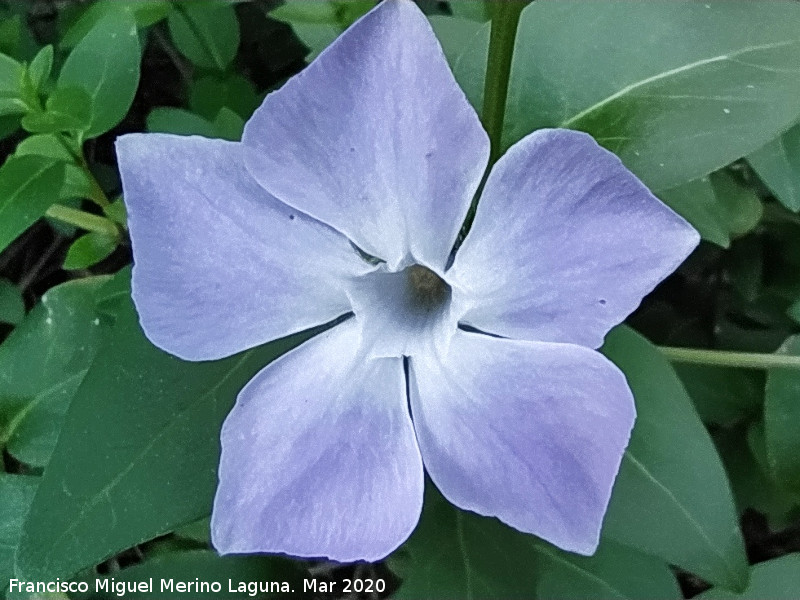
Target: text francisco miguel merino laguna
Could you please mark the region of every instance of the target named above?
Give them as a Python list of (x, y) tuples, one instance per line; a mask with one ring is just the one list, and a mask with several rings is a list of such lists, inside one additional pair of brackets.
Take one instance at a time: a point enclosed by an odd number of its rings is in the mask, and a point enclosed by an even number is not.
[[(190, 594), (207, 593), (211, 594), (224, 592), (239, 593), (255, 596), (260, 593), (289, 593), (293, 592), (289, 583), (285, 581), (237, 581), (229, 579), (225, 582), (214, 581), (161, 579), (157, 581), (155, 587), (153, 578), (136, 581), (119, 581), (112, 578), (95, 579), (93, 586), (87, 581), (63, 581), (59, 579), (46, 582), (38, 581), (34, 582), (15, 579), (9, 579), (9, 592), (46, 593), (87, 593), (94, 586), (94, 593), (112, 593), (121, 598), (127, 593), (151, 593), (156, 592), (185, 593)], [(319, 590), (320, 585), (325, 586), (324, 582), (312, 580), (304, 580), (305, 591)]]

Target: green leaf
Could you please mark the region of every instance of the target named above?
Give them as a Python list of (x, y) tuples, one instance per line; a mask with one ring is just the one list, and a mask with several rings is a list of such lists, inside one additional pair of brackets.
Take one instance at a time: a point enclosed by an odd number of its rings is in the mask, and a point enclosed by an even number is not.
[(253, 85), (249, 80), (237, 74), (231, 74), (223, 78), (212, 76), (202, 77), (192, 83), (189, 104), (191, 110), (209, 121), (216, 118), (222, 108), (227, 108), (238, 114), (244, 119), (248, 119), (259, 104), (259, 100)]
[(721, 589), (712, 589), (695, 597), (699, 600), (795, 600), (800, 597), (800, 553), (794, 553), (754, 565), (751, 569), (750, 585), (740, 595)]
[(4, 54), (0, 54), (0, 96), (4, 97), (13, 96), (21, 97), (22, 83), (23, 79), (24, 69), (21, 63)]
[(168, 17), (168, 25), (174, 44), (182, 54), (199, 67), (224, 71), (230, 64), (236, 55), (240, 40), (239, 24), (233, 6), (224, 2), (196, 1), (177, 3)]
[[(768, 371), (766, 387), (766, 395), (764, 419), (767, 453), (770, 467), (780, 485), (796, 494), (800, 494), (800, 435), (798, 435), (800, 420), (800, 375), (796, 370), (784, 369), (773, 369)], [(788, 338), (776, 353), (796, 356), (800, 355), (800, 334)]]
[(659, 197), (669, 206), (693, 225), (704, 239), (725, 248), (729, 248), (731, 241), (730, 232), (725, 225), (725, 213), (715, 193), (709, 177), (703, 177), (663, 191), (659, 193)]
[(168, 107), (156, 107), (147, 115), (147, 130), (150, 132), (169, 133), (181, 135), (200, 135), (206, 137), (216, 137), (214, 125), (199, 115), (183, 109)]
[(124, 228), (127, 228), (127, 213), (125, 205), (122, 198), (118, 198), (107, 207), (104, 210), (107, 217)]
[(731, 368), (688, 364), (674, 364), (674, 368), (690, 396), (703, 422), (716, 424), (727, 427), (758, 414), (763, 403), (764, 378), (760, 372)]
[(282, 5), (270, 12), (270, 16), (291, 25), (295, 33), (310, 51), (307, 60), (312, 60), (356, 20), (375, 6), (375, 2), (370, 0), (328, 0), (317, 2), (289, 2)]
[(45, 213), (50, 206), (58, 199), (58, 192), (62, 187), (64, 179), (64, 170), (63, 165), (51, 159), (38, 156), (11, 156), (0, 169), (0, 252), (6, 247)]
[(81, 41), (97, 23), (111, 12), (132, 12), (138, 27), (147, 27), (154, 24), (168, 16), (172, 6), (168, 0), (114, 0), (110, 1), (97, 2), (88, 6), (85, 11), (67, 30), (59, 42), (60, 48), (71, 48)]
[(763, 214), (763, 206), (755, 190), (750, 186), (744, 185), (729, 173), (724, 170), (710, 174), (709, 178), (713, 187), (715, 195), (722, 209), (723, 222), (732, 239), (739, 237), (753, 230), (759, 222)]
[(37, 467), (44, 467), (50, 458), (65, 413), (71, 400), (93, 360), (100, 341), (100, 318), (95, 309), (94, 295), (100, 286), (107, 281), (108, 277), (95, 277), (67, 282), (49, 290), (40, 301), (0, 347), (0, 362), (3, 366), (0, 379), (0, 445), (21, 462)]
[(490, 23), (483, 23), (462, 18), (439, 16), (434, 15), (429, 17), (431, 25), (442, 46), (449, 64), (460, 86), (475, 109), (480, 112), (482, 108), (483, 87), (486, 74), (487, 62), (487, 53), (490, 31)]
[(636, 401), (637, 419), (629, 446), (625, 453), (605, 520), (604, 535), (663, 559), (714, 583), (735, 589), (742, 589), (747, 583), (747, 561), (737, 515), (726, 474), (713, 444), (675, 372), (655, 347), (634, 331), (623, 326), (616, 328), (607, 336), (603, 351), (626, 375)]
[(75, 156), (81, 152), (78, 148), (69, 148), (64, 144), (70, 144), (66, 137), (57, 137), (51, 134), (37, 134), (24, 139), (16, 148), (15, 156), (35, 155), (55, 159), (63, 164), (64, 172), (63, 184), (58, 194), (58, 201), (64, 201), (79, 198), (91, 198), (93, 193), (93, 185), (88, 173), (82, 168), (75, 164)]
[(240, 115), (224, 106), (219, 112), (213, 123), (215, 137), (232, 141), (238, 141), (242, 138), (245, 122)]
[[(251, 598), (257, 594), (259, 598), (284, 598), (292, 588), (299, 591), (303, 586), (302, 573), (298, 567), (286, 559), (275, 557), (251, 556), (220, 556), (209, 550), (193, 550), (162, 555), (135, 566), (112, 573), (109, 579), (119, 582), (153, 582), (152, 592), (140, 592), (126, 593), (124, 598), (148, 600), (156, 597), (160, 600), (186, 600), (187, 592), (177, 592), (173, 586), (171, 591), (162, 587), (162, 580), (190, 582), (219, 582), (221, 591), (210, 595), (215, 599), (234, 599)], [(259, 593), (258, 582), (263, 586), (265, 582), (272, 593)], [(111, 600), (118, 598), (112, 591), (99, 597)], [(210, 594), (202, 592), (196, 595), (190, 593), (187, 597), (202, 597)], [(241, 582), (246, 590), (230, 592), (229, 589), (237, 590)], [(254, 586), (255, 594), (247, 591), (247, 585)], [(89, 589), (96, 589), (96, 584), (92, 582)]]
[(58, 81), (58, 87), (82, 87), (91, 98), (92, 114), (91, 124), (85, 135), (90, 138), (96, 137), (118, 124), (130, 108), (138, 85), (140, 73), (140, 49), (135, 20), (129, 10), (112, 11), (98, 21), (68, 56), (62, 68)]
[(241, 116), (226, 107), (222, 108), (216, 116), (213, 123), (198, 115), (187, 110), (169, 107), (157, 107), (151, 111), (147, 118), (147, 131), (178, 134), (183, 135), (201, 135), (207, 137), (225, 139), (238, 142), (241, 138), (244, 126), (244, 121)]
[(66, 88), (57, 88), (47, 99), (44, 112), (30, 112), (22, 118), (22, 126), (28, 131), (34, 133), (54, 133), (62, 131), (84, 131), (88, 129), (92, 120), (92, 100), (85, 90), (79, 87), (68, 87)]
[(588, 131), (603, 145), (619, 155), (625, 164), (654, 190), (668, 189), (710, 173), (763, 146), (797, 120), (800, 109), (800, 5), (792, 2), (698, 2), (683, 0), (655, 0), (643, 3), (564, 1), (532, 3), (522, 14), (512, 68), (504, 143), (506, 147), (537, 128), (564, 127)]
[(266, 364), (310, 335), (302, 333), (223, 360), (199, 363), (186, 363), (155, 348), (143, 335), (130, 299), (115, 291), (116, 318), (69, 409), (62, 431), (27, 520), (16, 564), (21, 578), (32, 580), (71, 575), (119, 551), (155, 537), (209, 514), (217, 479), (220, 425), (242, 386)]
[(781, 203), (788, 209), (795, 212), (800, 211), (800, 123), (747, 157), (749, 163), (764, 183)]
[[(714, 439), (726, 468), (740, 515), (749, 508), (759, 511), (767, 517), (770, 527), (774, 530), (784, 529), (792, 523), (793, 514), (800, 516), (800, 503), (777, 487), (768, 470), (761, 466), (761, 461), (756, 459), (755, 453), (766, 455), (766, 449), (763, 445), (763, 424), (759, 423), (755, 427), (751, 426), (746, 432), (744, 425), (729, 429), (717, 429), (714, 434)], [(757, 428), (761, 429), (760, 441), (751, 433)], [(754, 443), (759, 441), (762, 445), (761, 449), (752, 450)]]
[(14, 557), (18, 544), (23, 524), (36, 489), (38, 478), (25, 476), (0, 473), (0, 597), (9, 584), (9, 578), (14, 575)]
[(25, 304), (19, 287), (8, 280), (4, 278), (0, 278), (0, 322), (15, 325), (21, 322), (25, 315)]
[(110, 236), (95, 232), (91, 232), (81, 236), (72, 243), (68, 251), (63, 264), (63, 268), (68, 270), (81, 269), (87, 268), (107, 258), (116, 248), (118, 240)]
[(28, 76), (32, 85), (34, 90), (41, 93), (50, 76), (52, 70), (54, 54), (54, 50), (52, 45), (48, 44), (39, 51), (31, 62), (28, 68)]
[(491, 19), (491, 3), (487, 0), (458, 0), (450, 3), (451, 10), (454, 16), (466, 18), (481, 22), (485, 22)]
[(539, 598), (619, 600), (624, 599), (657, 598), (666, 600), (680, 597), (676, 581), (665, 563), (608, 540), (603, 541), (593, 557), (584, 557), (562, 551), (532, 536), (521, 533), (495, 520), (457, 509), (445, 501), (432, 486), (428, 484), (421, 522), (408, 541), (391, 559), (404, 580), (395, 598), (427, 599), (448, 598)]

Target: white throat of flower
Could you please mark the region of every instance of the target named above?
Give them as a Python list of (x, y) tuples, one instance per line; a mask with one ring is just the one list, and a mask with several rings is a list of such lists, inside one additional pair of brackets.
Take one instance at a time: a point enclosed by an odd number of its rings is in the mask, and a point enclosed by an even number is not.
[(369, 357), (387, 357), (410, 356), (434, 349), (445, 350), (458, 325), (452, 307), (452, 290), (444, 276), (423, 265), (412, 264), (397, 271), (391, 271), (383, 264), (375, 271), (352, 280), (347, 292), (351, 300), (355, 317), (361, 323), (363, 348)]

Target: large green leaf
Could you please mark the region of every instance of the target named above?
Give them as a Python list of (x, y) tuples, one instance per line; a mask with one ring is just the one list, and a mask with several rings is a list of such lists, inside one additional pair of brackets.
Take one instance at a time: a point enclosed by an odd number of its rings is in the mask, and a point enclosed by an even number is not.
[(108, 331), (95, 360), (71, 404), (59, 440), (34, 501), (23, 534), (17, 566), (22, 578), (37, 579), (71, 575), (125, 548), (138, 544), (208, 514), (216, 482), (220, 425), (240, 388), (264, 365), (304, 338), (297, 335), (217, 362), (187, 363), (158, 350), (142, 334), (135, 310), (123, 290), (117, 289), (109, 302), (117, 322)]
[(43, 215), (52, 204), (56, 202), (64, 180), (64, 165), (50, 158), (32, 155), (28, 156), (10, 157), (0, 169), (0, 252)]
[[(155, 597), (160, 600), (183, 599), (190, 597), (212, 597), (216, 600), (250, 598), (257, 596), (261, 598), (277, 598), (286, 597), (290, 589), (302, 589), (302, 575), (297, 566), (282, 558), (251, 556), (231, 556), (221, 557), (211, 550), (193, 550), (162, 555), (135, 566), (115, 572), (104, 579), (111, 580), (106, 584), (101, 584), (102, 593), (98, 596), (91, 596), (95, 600), (118, 600), (119, 596), (112, 591), (113, 582), (153, 582), (153, 588), (148, 591), (126, 593), (125, 598), (136, 600), (150, 600)], [(218, 583), (221, 591), (215, 593), (201, 592), (197, 594), (176, 591), (176, 586), (164, 587), (162, 581), (185, 582)], [(272, 584), (272, 593), (259, 593), (258, 583), (265, 584)], [(96, 589), (97, 583), (91, 582), (90, 589)], [(239, 591), (239, 584), (244, 584), (244, 591)]]
[[(800, 371), (789, 369), (773, 369), (768, 372), (766, 387), (765, 414), (764, 420), (767, 451), (769, 465), (779, 484), (788, 490), (800, 495)], [(800, 357), (800, 334), (789, 337), (777, 352)]]
[(607, 540), (603, 541), (594, 557), (584, 557), (562, 551), (532, 536), (521, 533), (492, 518), (486, 518), (457, 509), (445, 501), (433, 487), (429, 484), (420, 523), (410, 539), (392, 559), (404, 579), (396, 598), (420, 599), (539, 598), (620, 600), (625, 599), (656, 598), (665, 600), (681, 597), (674, 578), (663, 562)]
[(35, 492), (38, 478), (0, 473), (0, 597), (9, 584), (9, 579), (14, 573), (14, 557), (18, 544), (24, 520)]
[(623, 460), (606, 517), (604, 532), (608, 537), (664, 559), (716, 584), (741, 590), (747, 583), (747, 562), (736, 510), (726, 474), (713, 444), (675, 372), (655, 347), (631, 329), (619, 326), (608, 335), (602, 351), (625, 372), (636, 401), (637, 418), (631, 440)]
[(68, 282), (49, 290), (38, 304), (0, 347), (0, 433), (0, 447), (5, 446), (8, 452), (24, 463), (39, 467), (45, 466), (53, 450), (63, 417), (71, 400), (94, 358), (100, 339), (100, 320), (95, 308), (94, 295), (98, 288), (107, 281), (108, 277), (95, 277)]
[(615, 153), (654, 190), (663, 190), (702, 176), (762, 147), (795, 121), (800, 112), (800, 4), (793, 2), (702, 2), (687, 0), (624, 1), (545, 0), (532, 3), (522, 14), (513, 63), (504, 142), (506, 146), (541, 127), (566, 127), (586, 131)]
[(720, 589), (712, 589), (695, 597), (699, 600), (797, 600), (800, 596), (800, 553), (793, 553), (752, 566), (750, 584), (746, 590), (739, 594)]
[(747, 160), (762, 180), (786, 208), (795, 212), (800, 211), (800, 123), (748, 156)]
[(140, 49), (135, 20), (131, 12), (126, 10), (111, 11), (99, 20), (71, 52), (64, 63), (58, 81), (58, 88), (81, 87), (92, 100), (92, 114), (91, 123), (86, 132), (86, 137), (95, 137), (107, 131), (120, 122), (130, 108), (139, 83), (140, 69)]

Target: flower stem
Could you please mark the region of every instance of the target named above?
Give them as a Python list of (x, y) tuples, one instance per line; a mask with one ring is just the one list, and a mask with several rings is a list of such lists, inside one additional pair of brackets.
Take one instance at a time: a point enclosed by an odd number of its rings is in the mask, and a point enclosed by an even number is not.
[(103, 234), (115, 238), (119, 238), (119, 231), (117, 227), (113, 222), (106, 218), (76, 209), (57, 204), (54, 204), (45, 213), (47, 216), (80, 228), (85, 230)]
[(800, 370), (800, 356), (778, 354), (756, 353), (672, 347), (659, 346), (659, 350), (672, 362), (704, 365), (711, 366), (753, 369), (770, 369), (779, 368)]
[(493, 10), (482, 113), (482, 119), (491, 141), (490, 166), (498, 159), (502, 151), (502, 136), (509, 81), (516, 34), (521, 12), (528, 3), (526, 0), (498, 0), (492, 3)]

